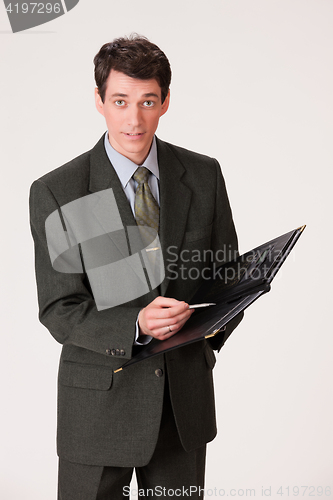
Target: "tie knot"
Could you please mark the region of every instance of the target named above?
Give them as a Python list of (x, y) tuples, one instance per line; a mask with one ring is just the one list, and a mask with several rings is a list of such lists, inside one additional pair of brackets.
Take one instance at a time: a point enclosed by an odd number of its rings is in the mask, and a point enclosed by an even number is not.
[(140, 167), (138, 167), (133, 176), (134, 180), (139, 184), (147, 183), (148, 181), (149, 176), (150, 172), (146, 167), (142, 166)]

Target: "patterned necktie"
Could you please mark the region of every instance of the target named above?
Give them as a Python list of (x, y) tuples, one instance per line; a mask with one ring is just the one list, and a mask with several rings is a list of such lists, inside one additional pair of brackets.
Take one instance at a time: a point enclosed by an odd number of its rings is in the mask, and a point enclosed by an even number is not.
[(148, 180), (150, 172), (146, 167), (140, 166), (135, 172), (133, 176), (134, 180), (138, 183), (135, 194), (135, 202), (134, 204), (136, 221), (139, 226), (147, 226), (153, 228), (158, 234), (159, 224), (159, 206), (152, 194), (148, 184)]

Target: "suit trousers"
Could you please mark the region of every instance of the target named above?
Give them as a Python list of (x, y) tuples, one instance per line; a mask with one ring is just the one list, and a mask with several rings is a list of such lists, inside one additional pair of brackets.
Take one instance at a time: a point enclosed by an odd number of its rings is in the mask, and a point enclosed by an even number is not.
[(134, 468), (130, 467), (108, 467), (77, 464), (60, 459), (59, 466), (58, 500), (124, 500), (130, 498), (140, 498), (157, 499), (173, 497), (182, 498), (190, 498), (194, 500), (203, 499), (203, 494), (205, 467), (206, 445), (187, 453), (181, 444), (174, 417), (170, 399), (167, 377), (166, 375), (162, 419), (157, 444), (150, 462), (145, 466), (135, 468), (138, 486), (134, 491), (130, 492), (130, 484)]

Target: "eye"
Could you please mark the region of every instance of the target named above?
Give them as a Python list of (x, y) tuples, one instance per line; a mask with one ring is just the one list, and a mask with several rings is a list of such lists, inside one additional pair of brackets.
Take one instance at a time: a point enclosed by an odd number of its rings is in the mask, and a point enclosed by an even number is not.
[(150, 100), (148, 100), (144, 102), (144, 106), (146, 107), (150, 107), (154, 106), (154, 101)]
[(120, 106), (124, 106), (125, 105), (125, 101), (123, 100), (118, 100), (114, 102), (116, 103), (115, 104), (120, 107)]

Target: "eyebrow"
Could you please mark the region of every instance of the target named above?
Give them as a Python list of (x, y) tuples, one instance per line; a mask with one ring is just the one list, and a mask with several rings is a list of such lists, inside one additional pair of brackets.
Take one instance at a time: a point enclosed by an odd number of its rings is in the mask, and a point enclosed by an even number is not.
[(142, 97), (154, 97), (159, 98), (159, 96), (157, 94), (153, 93), (147, 93), (142, 95), (144, 96)]
[[(159, 98), (159, 96), (155, 93), (146, 93), (141, 96), (146, 98), (153, 97)], [(123, 93), (115, 93), (111, 95), (111, 98), (118, 97), (128, 97), (128, 95)]]

